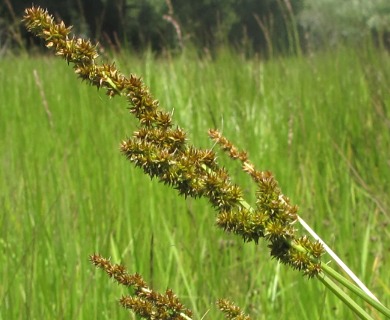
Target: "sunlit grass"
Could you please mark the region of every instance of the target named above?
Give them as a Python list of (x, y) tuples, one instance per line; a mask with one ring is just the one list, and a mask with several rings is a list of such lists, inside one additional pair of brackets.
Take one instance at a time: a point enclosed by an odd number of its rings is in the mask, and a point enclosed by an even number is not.
[[(350, 319), (354, 316), (317, 281), (310, 281), (270, 260), (265, 245), (243, 244), (240, 239), (224, 234), (214, 227), (214, 214), (205, 201), (179, 198), (174, 191), (149, 179), (131, 166), (119, 153), (119, 141), (131, 135), (136, 123), (127, 112), (125, 100), (106, 98), (103, 93), (80, 83), (63, 61), (45, 58), (11, 59), (0, 61), (0, 71), (2, 104), (0, 114), (0, 162), (2, 177), (0, 181), (0, 246), (2, 250), (0, 261), (0, 319), (62, 318), (67, 319), (126, 319), (129, 314), (116, 303), (123, 291), (90, 265), (87, 255), (97, 252), (127, 266), (130, 271), (140, 272), (158, 291), (170, 286), (196, 314), (197, 319), (209, 310), (206, 320), (221, 317), (214, 306), (215, 299), (226, 297), (232, 299), (256, 319)], [(251, 159), (258, 168), (274, 172), (283, 190), (300, 208), (301, 214), (387, 306), (390, 302), (389, 273), (389, 180), (390, 121), (389, 110), (390, 64), (388, 54), (362, 48), (362, 50), (342, 49), (309, 57), (280, 59), (271, 61), (247, 60), (223, 50), (215, 60), (194, 58), (190, 53), (169, 59), (131, 56), (116, 58), (123, 73), (134, 72), (141, 75), (163, 107), (173, 112), (176, 123), (188, 131), (193, 142), (204, 147), (211, 147), (206, 134), (208, 128), (217, 127), (238, 146), (249, 151)], [(254, 190), (237, 168), (230, 166), (232, 172), (250, 195)], [(43, 84), (43, 93), (39, 90), (33, 69)], [(45, 111), (45, 101), (51, 113)]]

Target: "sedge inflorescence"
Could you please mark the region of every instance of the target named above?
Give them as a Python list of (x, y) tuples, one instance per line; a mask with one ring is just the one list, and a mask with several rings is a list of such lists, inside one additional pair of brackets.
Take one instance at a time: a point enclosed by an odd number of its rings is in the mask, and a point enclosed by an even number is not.
[(223, 312), (226, 318), (226, 319), (233, 320), (251, 320), (251, 318), (243, 313), (240, 308), (230, 301), (226, 299), (218, 299), (217, 304), (218, 308)]
[(158, 293), (149, 288), (147, 284), (139, 274), (129, 274), (123, 265), (113, 264), (107, 259), (104, 258), (97, 254), (95, 254), (90, 256), (90, 261), (97, 267), (105, 271), (109, 277), (114, 279), (117, 283), (134, 290), (133, 296), (129, 295), (123, 296), (119, 301), (124, 308), (132, 310), (143, 318), (161, 320), (176, 320), (191, 319), (192, 312), (184, 306), (173, 292), (168, 288), (164, 294)]
[[(119, 147), (121, 151), (135, 166), (140, 168), (148, 175), (174, 188), (184, 197), (206, 197), (217, 212), (217, 226), (227, 231), (241, 236), (244, 240), (257, 242), (262, 238), (268, 241), (271, 256), (310, 277), (318, 276), (321, 271), (320, 257), (325, 251), (319, 242), (313, 242), (305, 236), (298, 236), (294, 225), (297, 220), (297, 207), (291, 204), (289, 199), (283, 195), (272, 173), (268, 171), (258, 171), (249, 160), (246, 152), (240, 151), (217, 130), (209, 130), (209, 135), (230, 158), (241, 162), (242, 168), (251, 178), (257, 187), (255, 206), (251, 206), (245, 201), (242, 189), (233, 182), (227, 170), (218, 164), (215, 152), (210, 149), (201, 149), (189, 143), (184, 130), (173, 123), (172, 114), (163, 110), (140, 78), (134, 75), (127, 77), (120, 73), (114, 64), (98, 63), (97, 45), (87, 40), (70, 36), (71, 27), (66, 27), (63, 22), (55, 23), (53, 17), (43, 8), (33, 7), (25, 10), (24, 21), (28, 30), (45, 41), (46, 46), (68, 62), (73, 64), (74, 71), (79, 77), (92, 85), (105, 90), (108, 96), (113, 97), (119, 95), (127, 99), (130, 111), (139, 121), (139, 126), (130, 139), (124, 140)], [(105, 267), (104, 262), (98, 263), (96, 257), (94, 264)]]

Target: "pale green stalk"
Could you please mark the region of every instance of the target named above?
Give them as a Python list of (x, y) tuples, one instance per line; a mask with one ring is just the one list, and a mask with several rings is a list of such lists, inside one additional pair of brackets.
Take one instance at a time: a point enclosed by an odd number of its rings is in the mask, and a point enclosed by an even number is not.
[[(344, 277), (326, 264), (321, 265), (323, 272), (337, 280), (341, 284), (356, 294), (361, 298), (380, 312), (390, 318), (390, 310), (381, 304), (380, 302), (355, 274), (346, 265), (326, 244), (314, 231), (302, 218), (298, 216), (298, 220), (303, 227), (317, 240), (321, 242), (325, 249), (328, 253), (336, 262), (352, 279), (359, 287), (359, 288), (351, 283)], [(319, 277), (321, 281), (339, 297), (345, 303), (352, 309), (357, 313), (360, 314), (360, 310), (356, 308), (355, 304), (351, 304), (347, 298), (348, 296), (341, 290), (336, 286), (338, 290), (335, 289), (335, 284), (330, 285), (330, 278), (323, 278)]]
[(318, 278), (327, 288), (333, 292), (336, 296), (362, 319), (371, 320), (375, 320), (363, 309), (351, 298), (342, 290), (329, 278), (324, 274), (322, 277), (321, 274)]
[(322, 271), (336, 280), (345, 287), (347, 288), (357, 295), (369, 304), (387, 317), (390, 318), (390, 310), (378, 301), (374, 299), (370, 296), (366, 294), (366, 292), (362, 290), (353, 284), (344, 277), (339, 273), (337, 272), (332, 268), (325, 264), (322, 264)]
[(334, 260), (351, 278), (365, 293), (373, 299), (379, 302), (379, 301), (374, 295), (364, 284), (353, 272), (337, 255), (314, 231), (302, 218), (298, 216), (298, 220), (301, 225), (310, 233), (312, 237), (320, 242), (324, 247), (327, 252)]

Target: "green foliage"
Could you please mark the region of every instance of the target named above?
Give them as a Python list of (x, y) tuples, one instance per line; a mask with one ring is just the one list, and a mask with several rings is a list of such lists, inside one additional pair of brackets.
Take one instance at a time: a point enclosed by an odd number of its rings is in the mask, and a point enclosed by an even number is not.
[(356, 42), (362, 41), (370, 37), (373, 33), (377, 35), (380, 40), (388, 42), (387, 38), (390, 31), (390, 3), (386, 0), (356, 1), (352, 0), (341, 1), (331, 0), (318, 0), (314, 1), (310, 0), (305, 3), (304, 9), (299, 16), (299, 20), (308, 39), (309, 45), (313, 46), (334, 45), (343, 41)]
[[(72, 0), (64, 2), (56, 2), (45, 0), (33, 2), (48, 9), (68, 24), (72, 24), (82, 35), (98, 41), (106, 47), (117, 49), (125, 48), (140, 50), (151, 47), (156, 53), (168, 49), (182, 49), (183, 45), (190, 47), (194, 45), (200, 50), (206, 49), (213, 50), (222, 45), (231, 45), (243, 52), (252, 54), (256, 52), (266, 53), (270, 56), (281, 53), (299, 53), (301, 48), (316, 49), (347, 41), (359, 42), (368, 36), (374, 35), (380, 45), (389, 46), (390, 20), (390, 9), (388, 0), (357, 1), (347, 0), (342, 2), (333, 0), (269, 0), (265, 1), (251, 0), (201, 0), (197, 1), (157, 0), (96, 1), (84, 0)], [(5, 1), (0, 6), (0, 48), (12, 48), (12, 41), (19, 47), (23, 47), (23, 32), (18, 24), (24, 8), (32, 3), (24, 0)]]
[(214, 47), (222, 44), (226, 44), (230, 33), (234, 24), (240, 21), (240, 18), (235, 10), (237, 2), (233, 0), (216, 0), (212, 1), (208, 0), (194, 1), (187, 1), (173, 0), (172, 5), (178, 17), (179, 22), (185, 32), (190, 38), (190, 40), (201, 47)]
[[(74, 0), (58, 3), (51, 1), (40, 0), (34, 3), (48, 9), (68, 24), (74, 25), (80, 33), (87, 37), (98, 40), (106, 46), (119, 49), (124, 46), (140, 50), (150, 46), (153, 50), (160, 52), (167, 48), (181, 48), (183, 41), (188, 45), (194, 45), (201, 49), (214, 49), (221, 45), (231, 44), (243, 51), (264, 50), (271, 44), (266, 44), (264, 32), (273, 38), (272, 46), (275, 52), (280, 51), (287, 52), (292, 44), (289, 38), (289, 29), (296, 29), (296, 23), (291, 16), (299, 13), (302, 8), (302, 0), (269, 0), (265, 1), (247, 0), (214, 0), (186, 1), (150, 0), (102, 1)], [(31, 4), (21, 0), (16, 0), (10, 5), (0, 4), (0, 10), (6, 14), (6, 21), (18, 21), (24, 7)], [(259, 18), (265, 29), (259, 27)]]

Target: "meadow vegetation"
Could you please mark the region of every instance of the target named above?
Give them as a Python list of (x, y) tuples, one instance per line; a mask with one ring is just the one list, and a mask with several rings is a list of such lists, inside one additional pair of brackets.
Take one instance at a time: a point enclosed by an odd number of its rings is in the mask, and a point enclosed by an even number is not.
[[(140, 170), (130, 165), (118, 151), (120, 141), (132, 134), (137, 124), (129, 114), (124, 100), (107, 98), (103, 93), (80, 83), (65, 62), (49, 57), (24, 56), (1, 59), (0, 70), (2, 106), (0, 112), (1, 180), (0, 273), (3, 280), (0, 286), (0, 319), (127, 319), (130, 315), (116, 304), (124, 289), (109, 284), (105, 275), (95, 270), (87, 259), (94, 251), (125, 264), (130, 272), (139, 272), (158, 291), (171, 288), (194, 313), (194, 319), (222, 319), (214, 304), (217, 298), (231, 298), (255, 319), (353, 319), (355, 315), (317, 281), (311, 281), (271, 260), (265, 244), (245, 244), (237, 237), (225, 233), (215, 227), (215, 213), (205, 200), (179, 198), (174, 190), (147, 178)], [(299, 208), (299, 213), (347, 263), (385, 305), (390, 305), (389, 269), (390, 234), (389, 230), (390, 132), (390, 62), (388, 53), (377, 49), (368, 42), (358, 47), (342, 47), (310, 55), (262, 60), (260, 56), (248, 59), (225, 48), (212, 57), (205, 55), (201, 57), (186, 51), (177, 56), (155, 57), (149, 51), (142, 55), (122, 54), (114, 58), (121, 70), (139, 74), (166, 111), (172, 111), (175, 122), (186, 130), (193, 144), (209, 148), (213, 146), (207, 135), (208, 128), (218, 128), (240, 148), (248, 151), (252, 161), (260, 170), (272, 170), (284, 192)], [(238, 166), (221, 158), (249, 197), (256, 192)]]

